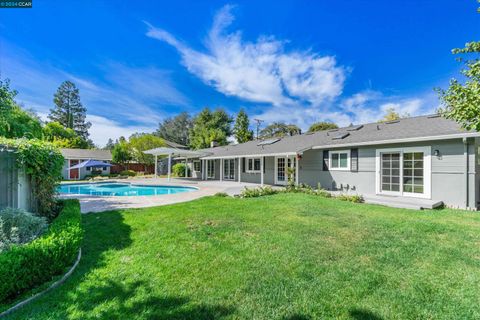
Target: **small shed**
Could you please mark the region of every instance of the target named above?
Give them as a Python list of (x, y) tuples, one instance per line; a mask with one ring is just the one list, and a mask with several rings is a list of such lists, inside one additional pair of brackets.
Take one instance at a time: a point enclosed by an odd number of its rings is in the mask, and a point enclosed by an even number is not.
[(33, 205), (34, 201), (33, 202), (32, 188), (30, 180), (23, 169), (17, 167), (15, 159), (15, 154), (6, 149), (0, 149), (0, 209), (7, 207), (18, 208), (30, 211), (34, 211)]

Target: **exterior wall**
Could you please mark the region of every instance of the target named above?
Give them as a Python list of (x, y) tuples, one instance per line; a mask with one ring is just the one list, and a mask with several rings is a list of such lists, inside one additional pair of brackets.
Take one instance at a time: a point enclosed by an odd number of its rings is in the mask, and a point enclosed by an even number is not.
[[(432, 151), (431, 162), (431, 199), (443, 201), (447, 206), (465, 208), (467, 196), (466, 162), (464, 152), (465, 147), (461, 139), (443, 141), (435, 141), (427, 143), (394, 144), (363, 147), (358, 147), (358, 172), (329, 170), (323, 172), (323, 150), (310, 150), (305, 152), (299, 162), (299, 182), (315, 187), (319, 182), (324, 189), (341, 189), (347, 192), (352, 192), (362, 194), (376, 194), (376, 175), (376, 150), (386, 148), (425, 146), (430, 146)], [(478, 188), (479, 184), (478, 169), (480, 165), (475, 154), (480, 142), (470, 139), (468, 150), (468, 176), (469, 194), (468, 207), (475, 209), (480, 198)], [(437, 158), (434, 154), (434, 150), (439, 150), (440, 154)]]
[(29, 211), (34, 211), (32, 197), (32, 193), (30, 181), (23, 170), (20, 170), (16, 167), (14, 155), (7, 152), (0, 152), (0, 208), (10, 207), (23, 209)]

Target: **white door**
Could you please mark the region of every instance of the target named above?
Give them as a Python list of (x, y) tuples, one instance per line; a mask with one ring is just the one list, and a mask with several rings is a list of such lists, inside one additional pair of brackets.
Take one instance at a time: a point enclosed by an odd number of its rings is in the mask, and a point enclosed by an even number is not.
[(431, 198), (431, 147), (413, 147), (409, 148), (387, 149), (377, 150), (377, 181), (376, 185), (377, 193), (404, 196), (426, 198)]
[(288, 181), (288, 175), (289, 173), (288, 168), (292, 168), (296, 166), (294, 159), (289, 157), (276, 157), (275, 160), (275, 184), (284, 185), (286, 185)]
[(235, 160), (233, 159), (225, 159), (224, 162), (224, 179), (227, 180), (235, 180)]

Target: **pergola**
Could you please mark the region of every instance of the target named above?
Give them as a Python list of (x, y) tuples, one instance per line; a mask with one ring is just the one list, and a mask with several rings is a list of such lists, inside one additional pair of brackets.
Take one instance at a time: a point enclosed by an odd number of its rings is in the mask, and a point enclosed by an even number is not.
[(184, 158), (186, 162), (188, 158), (196, 158), (206, 156), (210, 153), (182, 149), (167, 147), (162, 147), (153, 149), (144, 151), (142, 151), (146, 154), (150, 154), (155, 156), (155, 177), (157, 177), (158, 156), (168, 156), (168, 179), (170, 182), (171, 176), (171, 171), (172, 167), (171, 163), (173, 158)]

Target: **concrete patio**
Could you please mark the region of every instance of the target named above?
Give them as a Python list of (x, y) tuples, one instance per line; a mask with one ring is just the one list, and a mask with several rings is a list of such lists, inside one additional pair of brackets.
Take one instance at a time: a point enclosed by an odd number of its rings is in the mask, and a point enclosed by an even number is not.
[(101, 181), (118, 182), (146, 185), (179, 186), (191, 186), (199, 189), (195, 191), (167, 195), (151, 196), (101, 196), (79, 195), (72, 195), (62, 194), (60, 198), (79, 198), (82, 213), (97, 212), (112, 210), (131, 208), (141, 208), (166, 205), (194, 200), (206, 196), (210, 196), (220, 192), (226, 193), (232, 196), (240, 194), (245, 187), (258, 187), (258, 184), (248, 183), (241, 183), (234, 181), (205, 181), (194, 179), (182, 178), (173, 179), (169, 180), (165, 178), (134, 178), (136, 179), (109, 180)]

